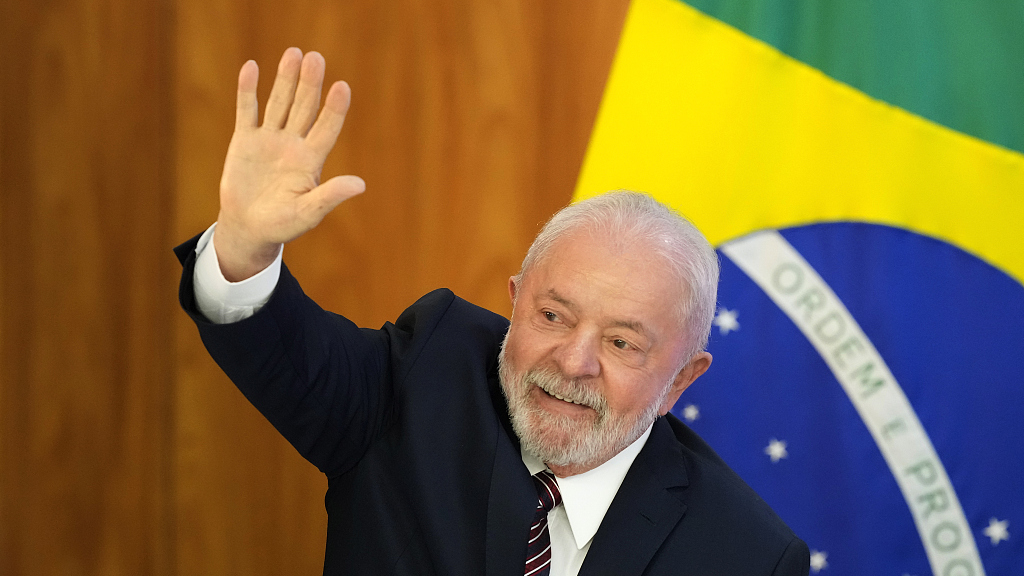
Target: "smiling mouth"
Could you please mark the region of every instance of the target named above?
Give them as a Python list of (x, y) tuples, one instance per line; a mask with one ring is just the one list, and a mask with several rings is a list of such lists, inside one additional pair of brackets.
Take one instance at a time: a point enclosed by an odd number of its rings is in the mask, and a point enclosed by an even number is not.
[(552, 391), (546, 389), (539, 384), (537, 384), (538, 388), (546, 394), (561, 401), (573, 404), (580, 406), (588, 406), (582, 403), (560, 395)]

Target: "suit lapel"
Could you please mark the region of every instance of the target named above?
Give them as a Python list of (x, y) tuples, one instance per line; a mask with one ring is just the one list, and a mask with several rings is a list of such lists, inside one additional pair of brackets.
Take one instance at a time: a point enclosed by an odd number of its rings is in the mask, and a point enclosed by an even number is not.
[(495, 376), (491, 386), (492, 400), (498, 419), (497, 439), (488, 499), (485, 562), (487, 576), (522, 576), (525, 563), (527, 541), (537, 503), (537, 495), (527, 469), (522, 460), (519, 446), (508, 419), (506, 403)]
[(681, 493), (688, 483), (681, 449), (665, 418), (659, 418), (655, 423), (648, 441), (630, 468), (595, 536), (579, 575), (584, 576), (595, 576), (599, 574), (614, 574), (618, 576), (631, 576), (641, 574), (668, 535), (684, 515), (686, 508)]

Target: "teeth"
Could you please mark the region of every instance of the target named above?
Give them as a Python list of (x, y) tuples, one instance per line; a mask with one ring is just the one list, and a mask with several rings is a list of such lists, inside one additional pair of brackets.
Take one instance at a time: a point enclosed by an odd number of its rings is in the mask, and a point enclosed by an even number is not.
[(548, 393), (553, 396), (557, 399), (575, 404), (580, 405), (580, 403), (576, 401), (563, 397), (555, 393), (551, 392)]
[(559, 400), (583, 406), (589, 406), (581, 402), (577, 401), (571, 399), (560, 395), (550, 390), (541, 382), (535, 380), (531, 383), (542, 389), (546, 393), (554, 397)]

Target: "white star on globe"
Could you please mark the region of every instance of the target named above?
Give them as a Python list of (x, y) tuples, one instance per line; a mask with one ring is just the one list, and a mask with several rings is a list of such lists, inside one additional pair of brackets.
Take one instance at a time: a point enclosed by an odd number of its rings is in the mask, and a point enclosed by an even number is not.
[(985, 536), (989, 537), (993, 546), (998, 545), (1001, 541), (1009, 539), (1008, 525), (1010, 521), (1006, 520), (1000, 521), (993, 517), (983, 532)]
[(700, 413), (699, 408), (693, 404), (689, 404), (683, 408), (683, 417), (689, 422), (693, 422), (700, 417)]
[(712, 323), (719, 328), (722, 335), (726, 335), (731, 331), (738, 330), (740, 326), (737, 319), (738, 317), (738, 311), (721, 308)]
[(814, 573), (818, 573), (823, 569), (828, 567), (827, 556), (827, 552), (815, 550), (812, 550), (810, 556), (810, 568)]
[(772, 462), (777, 463), (780, 459), (788, 457), (787, 446), (787, 442), (778, 440), (776, 438), (772, 438), (768, 446), (764, 449), (764, 453), (770, 456)]

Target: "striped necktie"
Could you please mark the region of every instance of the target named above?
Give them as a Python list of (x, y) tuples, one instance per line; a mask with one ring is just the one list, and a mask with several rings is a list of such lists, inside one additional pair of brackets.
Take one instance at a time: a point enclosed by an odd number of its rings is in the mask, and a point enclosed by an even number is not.
[(550, 572), (551, 552), (547, 518), (547, 513), (561, 503), (562, 499), (555, 478), (551, 472), (545, 470), (537, 473), (532, 478), (538, 494), (538, 503), (533, 524), (530, 530), (524, 576), (548, 576)]

